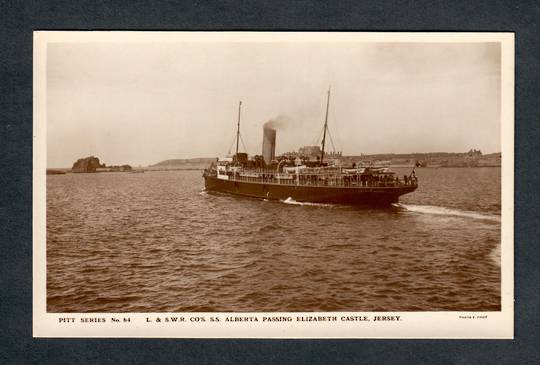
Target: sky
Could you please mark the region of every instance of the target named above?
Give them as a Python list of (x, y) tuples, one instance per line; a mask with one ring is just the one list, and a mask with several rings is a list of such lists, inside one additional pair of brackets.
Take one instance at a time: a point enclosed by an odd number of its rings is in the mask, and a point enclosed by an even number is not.
[(79, 158), (94, 155), (107, 164), (151, 165), (166, 159), (225, 156), (233, 144), (238, 114), (238, 102), (242, 100), (240, 149), (252, 155), (261, 153), (263, 124), (273, 120), (277, 126), (277, 154), (297, 149), (302, 146), (319, 144), (325, 116), (327, 91), (331, 87), (331, 95), (328, 122), (332, 141), (328, 141), (326, 150), (342, 151), (344, 155), (423, 152), (465, 152), (475, 147), (485, 153), (500, 152), (501, 62), (499, 43), (387, 43), (377, 42), (324, 43), (186, 42), (124, 43), (89, 42), (85, 43), (50, 43), (47, 50), (47, 167), (69, 167)]

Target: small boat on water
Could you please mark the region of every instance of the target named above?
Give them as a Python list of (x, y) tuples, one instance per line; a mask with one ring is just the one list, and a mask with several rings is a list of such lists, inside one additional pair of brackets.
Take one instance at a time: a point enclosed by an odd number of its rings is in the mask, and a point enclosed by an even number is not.
[(315, 161), (309, 161), (301, 156), (294, 158), (283, 156), (275, 157), (275, 139), (276, 131), (265, 127), (263, 134), (263, 155), (249, 159), (247, 153), (239, 153), (241, 102), (239, 102), (236, 140), (236, 153), (231, 157), (218, 159), (203, 172), (206, 190), (272, 200), (293, 200), (297, 202), (352, 204), (356, 205), (385, 206), (398, 202), (400, 196), (415, 191), (418, 186), (418, 180), (413, 169), (411, 173), (400, 178), (387, 167), (370, 165), (366, 166), (353, 164), (347, 167), (325, 162), (325, 145), (328, 126), (328, 112), (330, 101), (330, 90), (328, 90), (327, 102), (320, 157)]

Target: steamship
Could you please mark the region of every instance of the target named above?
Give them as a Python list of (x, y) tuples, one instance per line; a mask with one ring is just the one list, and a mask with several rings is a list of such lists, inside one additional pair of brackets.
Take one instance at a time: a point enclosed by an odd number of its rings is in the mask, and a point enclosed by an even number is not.
[(236, 152), (232, 157), (222, 158), (211, 164), (203, 173), (206, 191), (227, 193), (262, 199), (329, 204), (343, 204), (377, 206), (385, 206), (398, 202), (399, 196), (412, 192), (418, 188), (418, 180), (413, 169), (410, 175), (405, 175), (401, 178), (384, 166), (364, 165), (339, 166), (331, 161), (325, 161), (325, 145), (328, 128), (328, 111), (330, 103), (330, 91), (328, 89), (325, 119), (320, 152), (320, 156), (315, 161), (299, 154), (295, 157), (275, 156), (276, 130), (270, 127), (264, 126), (263, 133), (262, 155), (249, 159), (247, 153), (239, 153), (241, 102), (239, 102), (236, 138)]

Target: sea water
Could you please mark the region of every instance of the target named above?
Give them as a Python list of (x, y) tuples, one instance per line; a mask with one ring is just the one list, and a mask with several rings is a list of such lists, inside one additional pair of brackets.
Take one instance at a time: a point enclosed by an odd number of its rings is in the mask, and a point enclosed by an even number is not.
[[(47, 310), (51, 312), (73, 312), (280, 311), (491, 311), (500, 309), (500, 286), (501, 168), (423, 168), (415, 170), (420, 182), (418, 189), (387, 209), (373, 209), (338, 205), (298, 203), (292, 200), (269, 201), (205, 192), (201, 171), (148, 171), (143, 174), (113, 173), (47, 175)], [(397, 168), (399, 176), (411, 171)]]

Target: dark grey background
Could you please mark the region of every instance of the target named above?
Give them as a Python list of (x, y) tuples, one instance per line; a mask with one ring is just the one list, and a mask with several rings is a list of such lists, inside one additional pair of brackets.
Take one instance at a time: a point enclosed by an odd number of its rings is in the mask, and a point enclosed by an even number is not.
[[(471, 363), (540, 363), (538, 330), (539, 302), (539, 233), (540, 174), (538, 141), (540, 137), (539, 76), (540, 45), (538, 41), (540, 18), (540, 3), (536, 1), (436, 1), (395, 2), (376, 0), (371, 2), (347, 1), (301, 1), (203, 2), (194, 1), (1, 1), (0, 6), (0, 238), (1, 271), (0, 318), (0, 363), (155, 363), (286, 363), (434, 363), (438, 364)], [(516, 184), (515, 260), (516, 266), (516, 340), (474, 340), (174, 340), (92, 339), (32, 339), (32, 34), (32, 30), (328, 30), (353, 31), (516, 31), (516, 146), (515, 150)]]

